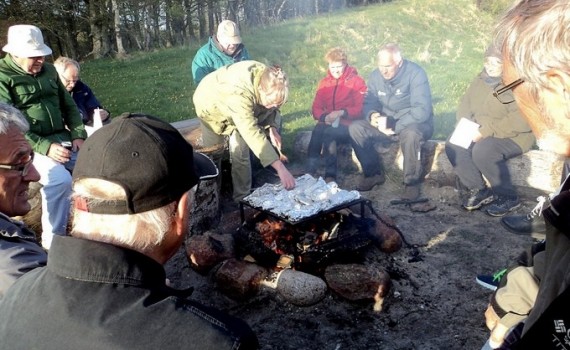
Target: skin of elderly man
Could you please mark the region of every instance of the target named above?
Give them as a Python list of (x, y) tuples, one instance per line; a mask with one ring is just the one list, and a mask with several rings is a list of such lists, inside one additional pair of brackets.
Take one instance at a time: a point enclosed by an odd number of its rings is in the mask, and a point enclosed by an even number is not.
[(46, 264), (47, 260), (47, 254), (36, 241), (34, 232), (30, 230), (21, 222), (11, 219), (14, 216), (22, 216), (31, 211), (27, 193), (29, 184), (38, 181), (40, 177), (32, 162), (33, 158), (32, 148), (24, 136), (29, 126), (24, 116), (15, 108), (0, 102), (0, 298), (2, 298), (7, 288), (25, 273)]
[(192, 147), (175, 128), (160, 119), (145, 115), (123, 114), (87, 139), (77, 161), (73, 176), (74, 221), (70, 236), (55, 236), (47, 266), (30, 272), (19, 279), (8, 291), (0, 304), (0, 337), (4, 349), (258, 349), (257, 338), (245, 322), (190, 299), (188, 291), (176, 290), (167, 286), (163, 264), (179, 250), (187, 233), (196, 188), (200, 180), (217, 177), (218, 171), (213, 162), (204, 155), (193, 152)]
[[(516, 2), (500, 19), (495, 33), (496, 43), (503, 55), (503, 88), (494, 91), (498, 95), (511, 90), (522, 113), (536, 136), (539, 148), (570, 156), (570, 30), (570, 3), (566, 0), (522, 0)], [(485, 313), (487, 326), (492, 331), (485, 348), (516, 349), (568, 349), (570, 323), (570, 181), (567, 177), (551, 201), (550, 206), (542, 212), (546, 227), (546, 242), (532, 247), (527, 264), (511, 267), (492, 296), (490, 304)]]

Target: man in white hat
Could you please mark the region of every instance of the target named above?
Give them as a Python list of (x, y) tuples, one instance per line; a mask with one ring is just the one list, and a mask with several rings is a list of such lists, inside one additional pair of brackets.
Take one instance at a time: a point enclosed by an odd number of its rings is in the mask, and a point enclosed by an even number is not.
[(43, 186), (41, 190), (42, 198), (42, 245), (49, 250), (53, 235), (65, 235), (70, 208), (71, 180), (70, 172), (74, 166), (76, 155), (87, 135), (79, 112), (73, 100), (60, 80), (57, 72), (52, 64), (45, 62), (45, 56), (51, 54), (52, 50), (45, 44), (40, 29), (31, 25), (14, 25), (8, 29), (8, 44), (2, 48), (7, 54), (0, 62), (0, 101), (15, 106), (24, 114), (30, 125), (30, 129), (25, 136), (32, 146), (35, 153), (33, 164), (41, 175), (40, 182)]
[(233, 63), (251, 59), (247, 50), (243, 44), (237, 24), (229, 20), (223, 20), (218, 26), (217, 34), (210, 37), (208, 42), (198, 50), (192, 62), (192, 72), (193, 80), (196, 85), (208, 74), (226, 65)]

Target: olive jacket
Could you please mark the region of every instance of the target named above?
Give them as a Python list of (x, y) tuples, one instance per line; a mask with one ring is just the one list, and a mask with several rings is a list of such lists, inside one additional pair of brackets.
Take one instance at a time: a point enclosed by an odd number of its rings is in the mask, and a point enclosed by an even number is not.
[(276, 113), (276, 109), (267, 109), (261, 104), (258, 87), (262, 74), (268, 67), (264, 64), (254, 61), (244, 61), (223, 67), (207, 75), (198, 86), (193, 96), (193, 100), (197, 114), (203, 125), (218, 135), (230, 135), (236, 131), (241, 135), (255, 156), (259, 158), (263, 167), (267, 166), (280, 158), (265, 133), (265, 129), (272, 127), (279, 128), (279, 113)]

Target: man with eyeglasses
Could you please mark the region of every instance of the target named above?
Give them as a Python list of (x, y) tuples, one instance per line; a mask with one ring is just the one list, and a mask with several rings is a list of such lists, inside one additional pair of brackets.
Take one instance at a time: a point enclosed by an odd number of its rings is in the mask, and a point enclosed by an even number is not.
[(6, 291), (20, 276), (47, 263), (47, 254), (36, 241), (34, 232), (30, 230), (21, 222), (11, 219), (14, 216), (22, 216), (31, 211), (27, 193), (29, 184), (38, 181), (40, 177), (32, 162), (34, 154), (24, 135), (28, 130), (29, 126), (25, 118), (16, 108), (0, 102), (0, 300)]
[[(500, 19), (495, 34), (497, 46), (502, 53), (504, 88), (496, 92), (496, 96), (502, 99), (504, 94), (511, 92), (537, 139), (538, 146), (544, 150), (549, 150), (564, 156), (570, 156), (570, 50), (568, 29), (570, 25), (570, 3), (566, 0), (518, 0)], [(485, 313), (487, 327), (492, 331), (484, 349), (568, 349), (570, 324), (570, 181), (567, 177), (557, 192), (551, 198), (549, 207), (541, 211), (546, 227), (546, 241), (533, 246), (522, 262), (508, 269), (495, 292)]]
[(54, 65), (58, 73), (60, 79), (68, 92), (70, 93), (78, 108), (87, 131), (89, 135), (95, 131), (94, 126), (94, 122), (95, 118), (99, 118), (102, 125), (109, 123), (109, 112), (104, 109), (89, 86), (80, 80), (80, 66), (77, 61), (67, 57), (61, 56), (54, 61)]
[(70, 207), (71, 175), (77, 154), (87, 135), (79, 112), (73, 100), (59, 79), (57, 72), (52, 64), (45, 62), (45, 56), (51, 54), (52, 50), (45, 44), (40, 29), (31, 25), (13, 25), (8, 30), (8, 43), (2, 48), (7, 54), (0, 62), (0, 100), (17, 108), (24, 114), (31, 126), (25, 136), (35, 152), (34, 165), (41, 175), (42, 215), (42, 245), (49, 250), (53, 235), (66, 235)]

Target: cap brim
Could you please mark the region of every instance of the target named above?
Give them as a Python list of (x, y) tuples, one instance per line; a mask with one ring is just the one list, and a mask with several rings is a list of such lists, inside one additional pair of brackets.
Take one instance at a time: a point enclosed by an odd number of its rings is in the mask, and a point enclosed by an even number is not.
[(242, 43), (242, 40), (240, 36), (235, 36), (233, 37), (229, 37), (228, 40), (232, 43), (230, 44), (238, 45)]
[(216, 178), (219, 174), (219, 170), (213, 161), (207, 156), (203, 154), (198, 152), (194, 152), (194, 157), (193, 162), (194, 166), (194, 170), (200, 181)]
[(28, 58), (31, 57), (35, 57), (46, 56), (52, 54), (52, 50), (48, 46), (44, 44), (44, 45), (37, 49), (26, 50), (21, 48), (15, 47), (13, 45), (7, 44), (1, 49), (5, 52), (17, 57), (24, 57)]

